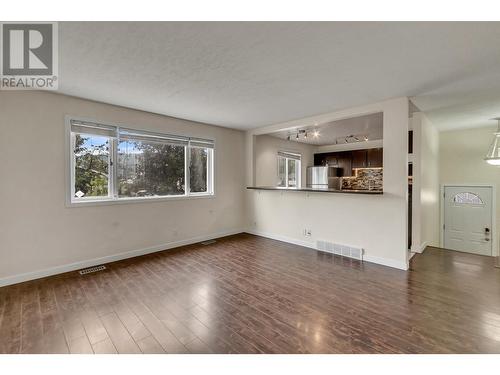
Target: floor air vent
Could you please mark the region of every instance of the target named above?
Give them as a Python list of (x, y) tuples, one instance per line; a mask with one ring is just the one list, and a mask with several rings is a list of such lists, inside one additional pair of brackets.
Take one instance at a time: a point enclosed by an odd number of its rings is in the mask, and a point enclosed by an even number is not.
[(363, 260), (363, 250), (364, 249), (345, 245), (337, 244), (330, 242), (318, 240), (317, 243), (317, 249), (321, 251), (327, 252), (342, 256), (356, 259)]
[(99, 265), (101, 266), (97, 266), (84, 269), (78, 271), (80, 275), (83, 275), (100, 271), (104, 270), (107, 268), (103, 265)]
[(201, 242), (201, 244), (206, 246), (207, 245), (213, 244), (217, 242), (216, 240), (209, 240)]

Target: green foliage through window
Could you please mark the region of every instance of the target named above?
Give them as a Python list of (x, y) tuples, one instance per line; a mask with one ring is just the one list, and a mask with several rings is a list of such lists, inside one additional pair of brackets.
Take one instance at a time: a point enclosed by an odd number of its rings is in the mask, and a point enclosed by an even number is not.
[(208, 187), (207, 173), (208, 167), (207, 165), (208, 161), (208, 149), (195, 147), (191, 148), (190, 159), (190, 191), (198, 193), (201, 192), (206, 192)]
[(118, 149), (118, 193), (119, 197), (135, 197), (154, 196), (183, 195), (185, 191), (185, 147), (181, 146), (151, 142), (137, 141), (127, 141), (120, 142)]
[(109, 138), (89, 135), (85, 136), (77, 134), (75, 138), (75, 195), (79, 197), (87, 196), (92, 197), (97, 197), (108, 196), (109, 160)]
[(73, 199), (100, 198), (116, 199), (121, 198), (156, 197), (209, 193), (212, 193), (212, 173), (213, 141), (197, 139), (192, 143), (190, 138), (157, 134), (118, 128), (111, 126), (72, 120), (71, 125), (73, 148)]

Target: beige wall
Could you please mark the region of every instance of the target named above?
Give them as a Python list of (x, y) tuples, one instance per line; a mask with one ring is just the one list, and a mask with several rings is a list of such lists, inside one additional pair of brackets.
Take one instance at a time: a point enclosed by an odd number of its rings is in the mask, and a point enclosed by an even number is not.
[[(83, 265), (94, 259), (112, 260), (125, 255), (131, 256), (221, 234), (241, 231), (244, 225), (244, 183), (245, 177), (244, 132), (181, 120), (105, 104), (49, 93), (27, 92), (0, 92), (0, 211), (0, 284), (63, 271), (68, 264), (77, 263), (73, 268)], [(65, 115), (85, 117), (154, 131), (216, 139), (215, 166), (215, 197), (69, 208), (65, 206), (66, 173), (65, 162)]]
[(422, 218), (421, 226), (422, 242), (431, 246), (439, 246), (439, 196), (440, 192), (439, 177), (439, 132), (424, 114), (422, 117), (422, 136), (421, 161), (422, 165), (421, 172), (420, 198)]
[[(362, 247), (365, 251), (365, 260), (404, 269), (408, 267), (407, 234), (407, 170), (408, 102), (407, 98), (399, 98), (370, 105), (275, 125), (247, 132), (247, 153), (254, 149), (256, 136), (274, 131), (294, 128), (305, 123), (324, 123), (330, 121), (383, 111), (384, 115), (383, 133), (384, 161), (384, 194), (375, 196), (347, 194), (291, 192), (281, 191), (247, 191), (247, 205), (249, 231), (262, 235), (315, 248), (317, 240), (325, 240), (341, 244)], [(250, 156), (247, 160), (248, 172), (258, 169), (256, 160)], [(247, 172), (248, 185), (253, 185), (255, 181), (253, 173)], [(303, 229), (309, 229), (313, 232), (311, 237), (304, 236)]]
[[(497, 129), (493, 127), (441, 132), (440, 135), (439, 163), (440, 173), (440, 184), (480, 184), (491, 185), (498, 187), (500, 183), (500, 167), (493, 166), (488, 164), (483, 160), (493, 139), (493, 134)], [(497, 224), (496, 233), (499, 233), (500, 228), (499, 223), (500, 208), (498, 202), (500, 202), (500, 192), (498, 188), (496, 190), (496, 208)], [(498, 248), (498, 242), (494, 247)]]
[(277, 172), (277, 155), (278, 151), (287, 151), (297, 153), (301, 155), (301, 179), (302, 187), (306, 187), (306, 174), (308, 166), (313, 166), (314, 162), (314, 146), (302, 143), (284, 140), (268, 135), (258, 135), (255, 140), (256, 186), (275, 186), (277, 183), (278, 170)]
[(439, 246), (439, 225), (440, 221), (439, 204), (440, 185), (439, 176), (439, 133), (435, 127), (423, 112), (414, 112), (411, 120), (413, 131), (413, 195), (412, 230), (412, 251), (417, 252), (421, 252), (427, 245), (434, 246)]

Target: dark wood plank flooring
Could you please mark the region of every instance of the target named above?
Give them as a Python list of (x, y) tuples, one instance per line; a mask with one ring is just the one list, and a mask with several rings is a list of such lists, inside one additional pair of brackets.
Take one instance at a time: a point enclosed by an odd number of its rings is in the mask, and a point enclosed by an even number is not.
[(0, 288), (0, 352), (5, 353), (492, 353), (500, 353), (500, 269), (494, 267), (494, 258), (430, 248), (413, 258), (409, 272), (351, 260), (276, 241), (245, 234), (223, 238), (208, 246), (194, 245), (109, 264), (107, 271), (81, 276), (75, 272)]

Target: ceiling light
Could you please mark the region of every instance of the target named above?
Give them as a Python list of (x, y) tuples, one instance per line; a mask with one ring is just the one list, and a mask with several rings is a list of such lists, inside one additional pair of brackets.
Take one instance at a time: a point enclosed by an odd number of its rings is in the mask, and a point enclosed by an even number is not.
[(313, 136), (316, 138), (319, 137), (320, 134), (318, 130), (314, 130)]
[(500, 118), (495, 118), (495, 119), (498, 123), (497, 131), (494, 134), (494, 138), (487, 153), (485, 158), (484, 159), (488, 164), (495, 165), (500, 165)]

